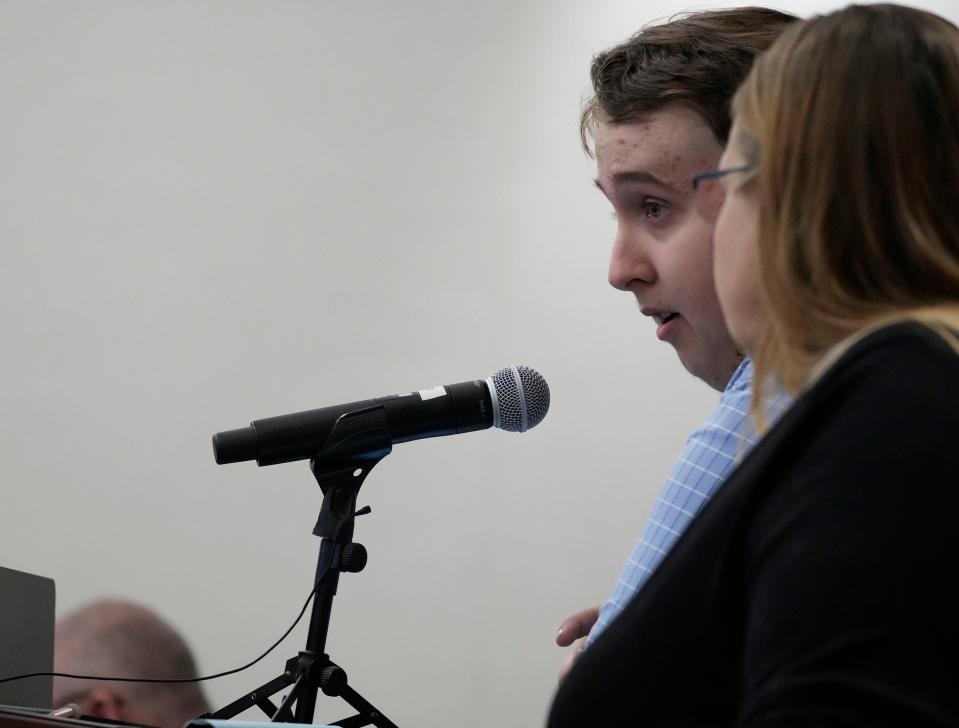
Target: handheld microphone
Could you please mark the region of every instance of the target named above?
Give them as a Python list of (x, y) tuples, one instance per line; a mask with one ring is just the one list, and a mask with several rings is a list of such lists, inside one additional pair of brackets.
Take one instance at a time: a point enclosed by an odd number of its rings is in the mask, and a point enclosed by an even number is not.
[(496, 427), (512, 432), (523, 432), (537, 425), (546, 415), (550, 402), (549, 388), (542, 376), (528, 366), (516, 365), (498, 370), (484, 381), (476, 380), (431, 388), (407, 394), (370, 399), (252, 421), (248, 427), (213, 434), (213, 446), (216, 463), (223, 464), (254, 460), (261, 466), (313, 458), (318, 454), (338, 422), (343, 418), (362, 416), (362, 411), (382, 407), (390, 439), (393, 444)]

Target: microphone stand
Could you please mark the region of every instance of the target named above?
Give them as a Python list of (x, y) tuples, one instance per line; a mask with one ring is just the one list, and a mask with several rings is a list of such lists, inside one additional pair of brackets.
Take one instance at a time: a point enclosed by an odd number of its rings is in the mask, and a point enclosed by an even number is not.
[[(283, 674), (264, 684), (217, 711), (203, 715), (199, 719), (229, 719), (254, 706), (259, 707), (274, 722), (312, 723), (318, 690), (329, 696), (340, 696), (358, 713), (331, 724), (343, 728), (358, 728), (371, 725), (381, 728), (398, 727), (348, 684), (346, 672), (331, 660), (325, 650), (333, 599), (336, 593), (340, 572), (358, 573), (366, 566), (367, 551), (361, 544), (352, 542), (355, 517), (371, 512), (368, 506), (356, 512), (356, 501), (359, 490), (370, 470), (392, 450), (392, 440), (383, 405), (376, 405), (341, 415), (319, 453), (309, 463), (324, 496), (313, 534), (321, 538), (321, 542), (314, 581), (315, 591), (306, 646), (297, 656), (287, 660)], [(271, 696), (291, 685), (292, 689), (278, 707), (271, 701)]]

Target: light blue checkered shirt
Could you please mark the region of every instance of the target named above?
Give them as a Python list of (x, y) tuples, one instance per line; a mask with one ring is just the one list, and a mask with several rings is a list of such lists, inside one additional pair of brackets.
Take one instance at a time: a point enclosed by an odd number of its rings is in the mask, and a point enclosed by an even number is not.
[[(721, 397), (717, 408), (689, 438), (681, 455), (674, 465), (650, 516), (645, 529), (623, 569), (611, 597), (601, 608), (599, 617), (588, 637), (586, 645), (590, 645), (601, 631), (613, 620), (639, 590), (672, 546), (732, 470), (736, 463), (758, 439), (749, 415), (753, 369), (751, 361), (746, 358), (735, 371)], [(764, 401), (767, 423), (772, 423), (788, 405), (790, 400), (785, 394), (779, 393)]]

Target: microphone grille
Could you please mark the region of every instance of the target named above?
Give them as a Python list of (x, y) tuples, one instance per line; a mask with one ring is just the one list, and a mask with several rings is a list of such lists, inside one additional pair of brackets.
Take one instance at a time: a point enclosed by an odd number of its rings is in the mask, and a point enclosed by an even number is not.
[(515, 365), (500, 370), (491, 375), (487, 380), (493, 402), (494, 418), (493, 426), (512, 432), (524, 432), (540, 423), (547, 414), (550, 403), (550, 391), (545, 379), (532, 368), (522, 365)]

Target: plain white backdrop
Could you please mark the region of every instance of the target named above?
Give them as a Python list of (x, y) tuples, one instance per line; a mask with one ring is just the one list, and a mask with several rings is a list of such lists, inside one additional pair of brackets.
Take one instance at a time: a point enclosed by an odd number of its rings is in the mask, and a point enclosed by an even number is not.
[[(606, 261), (614, 224), (578, 141), (578, 116), (591, 57), (649, 22), (690, 6), (619, 0), (466, 3), (435, 0), (344, 2), (5, 0), (0, 3), (0, 323), (3, 368), (0, 380), (0, 564), (56, 578), (59, 614), (101, 594), (124, 596), (152, 605), (188, 635), (205, 673), (229, 669), (257, 655), (291, 623), (310, 589), (319, 542), (311, 533), (321, 498), (306, 464), (215, 466), (210, 435), (267, 416), (480, 377), (515, 362), (537, 367), (552, 387), (553, 409), (540, 427), (522, 436), (495, 431), (401, 445), (369, 476), (360, 498), (374, 513), (357, 521), (356, 538), (370, 550), (367, 571), (341, 578), (327, 647), (360, 691), (401, 726), (533, 726), (543, 723), (562, 653), (552, 642), (562, 617), (606, 598), (685, 436), (707, 415), (717, 395), (687, 375), (628, 296), (606, 285)], [(207, 684), (218, 707), (278, 674), (305, 641), (305, 621), (275, 653), (247, 672)], [(317, 722), (347, 716), (344, 703), (320, 697)], [(840, 4), (808, 1), (784, 8), (804, 15)], [(923, 5), (959, 21), (953, 0)]]

